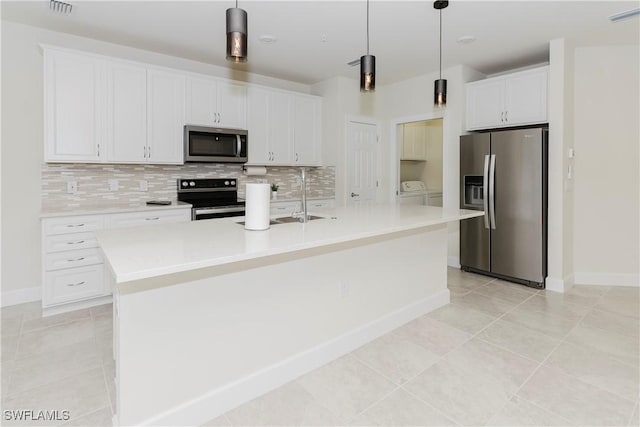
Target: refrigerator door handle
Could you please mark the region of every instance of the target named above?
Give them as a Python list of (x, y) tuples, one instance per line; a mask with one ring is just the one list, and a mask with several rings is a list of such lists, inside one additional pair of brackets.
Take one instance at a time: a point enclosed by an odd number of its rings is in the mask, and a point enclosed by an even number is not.
[(495, 201), (495, 175), (496, 155), (492, 154), (490, 157), (489, 174), (488, 181), (489, 179), (489, 204), (490, 216), (491, 228), (496, 229)]
[(487, 196), (489, 189), (489, 155), (485, 155), (484, 161), (483, 186), (483, 209), (485, 213), (484, 220), (485, 228), (489, 230), (489, 202)]

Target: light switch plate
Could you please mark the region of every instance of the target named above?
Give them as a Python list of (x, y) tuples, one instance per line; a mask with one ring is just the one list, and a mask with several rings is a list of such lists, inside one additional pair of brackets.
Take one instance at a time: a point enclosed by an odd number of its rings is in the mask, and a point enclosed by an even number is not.
[(108, 181), (109, 191), (118, 191), (119, 187), (119, 183), (117, 179), (109, 179)]
[(148, 191), (148, 181), (146, 180), (140, 180), (139, 183), (139, 187), (140, 191)]

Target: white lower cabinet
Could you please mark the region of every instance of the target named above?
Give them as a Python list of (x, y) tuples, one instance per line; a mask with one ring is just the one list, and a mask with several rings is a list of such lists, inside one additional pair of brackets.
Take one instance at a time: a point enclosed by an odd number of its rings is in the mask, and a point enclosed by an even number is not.
[[(288, 200), (286, 201), (272, 201), (270, 207), (270, 214), (273, 216), (285, 216), (290, 215), (294, 212), (301, 212), (301, 200)], [(311, 200), (307, 200), (307, 209), (310, 213), (315, 209), (322, 209), (333, 208), (335, 205), (335, 199), (313, 199)]]
[(99, 215), (74, 215), (42, 219), (42, 308), (47, 309), (54, 309), (58, 312), (69, 311), (80, 307), (75, 304), (82, 303), (86, 306), (102, 303), (102, 299), (110, 296), (112, 291), (109, 273), (105, 267), (102, 255), (94, 231), (105, 229), (139, 226), (161, 223), (184, 222), (190, 221), (191, 209), (186, 205), (184, 209), (146, 210), (142, 211)]

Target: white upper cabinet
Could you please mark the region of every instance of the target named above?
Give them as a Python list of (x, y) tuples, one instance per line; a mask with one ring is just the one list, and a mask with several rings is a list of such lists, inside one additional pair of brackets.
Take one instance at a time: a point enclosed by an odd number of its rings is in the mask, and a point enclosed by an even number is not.
[(261, 88), (251, 87), (248, 90), (247, 117), (248, 141), (248, 147), (249, 163), (266, 165), (271, 162), (271, 150), (269, 146), (269, 91)]
[(548, 66), (546, 66), (465, 84), (467, 101), (466, 116), (467, 130), (474, 130), (507, 127), (543, 123), (548, 122)]
[(184, 159), (183, 140), (183, 132), (185, 120), (185, 76), (181, 74), (157, 70), (147, 70), (147, 149), (145, 155), (149, 163), (175, 163), (182, 164)]
[(426, 124), (422, 123), (408, 123), (403, 126), (401, 160), (408, 160), (427, 161), (427, 148), (428, 128)]
[[(275, 91), (269, 94), (268, 113), (268, 145), (271, 152), (271, 164), (289, 165), (293, 163), (292, 142), (292, 114), (291, 95)], [(252, 135), (249, 132), (249, 142)]]
[(299, 165), (315, 165), (319, 164), (319, 159), (321, 132), (321, 102), (319, 98), (299, 95), (293, 95), (293, 113), (294, 117), (293, 132), (294, 162)]
[(107, 140), (106, 149), (107, 153), (106, 160), (110, 162), (127, 163), (127, 162), (138, 163), (146, 161), (147, 130), (147, 93), (146, 68), (122, 63), (113, 62), (107, 64)]
[(247, 122), (247, 90), (245, 85), (232, 83), (211, 78), (187, 77), (187, 123), (191, 125), (212, 126), (239, 129), (245, 129)]
[(298, 165), (307, 165), (311, 166), (320, 164), (320, 141), (321, 103), (320, 98), (308, 95), (300, 95), (287, 92), (257, 87), (249, 87), (248, 98), (249, 163), (254, 164), (287, 166)]
[(56, 162), (102, 162), (104, 157), (104, 100), (105, 96), (104, 77), (104, 61), (89, 56), (79, 55), (70, 52), (53, 50), (44, 50), (44, 62), (45, 136), (45, 161)]

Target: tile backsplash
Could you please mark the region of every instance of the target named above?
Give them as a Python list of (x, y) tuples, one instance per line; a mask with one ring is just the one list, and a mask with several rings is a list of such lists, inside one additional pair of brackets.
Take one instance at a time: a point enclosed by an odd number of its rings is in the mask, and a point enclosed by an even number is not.
[[(243, 174), (242, 165), (210, 163), (193, 163), (182, 165), (137, 165), (115, 164), (42, 164), (42, 187), (41, 194), (43, 211), (66, 210), (104, 205), (138, 205), (148, 200), (167, 199), (176, 199), (177, 178), (235, 178), (238, 182), (239, 197), (244, 198), (246, 182), (266, 182), (279, 184), (278, 199), (284, 200), (300, 197), (299, 168), (293, 167), (269, 167), (265, 176), (248, 176)], [(311, 198), (333, 198), (335, 194), (335, 167), (330, 167), (308, 168), (308, 181), (307, 196)], [(67, 193), (67, 184), (71, 181), (76, 181), (79, 186), (74, 194)], [(109, 182), (117, 181), (118, 190), (110, 190)], [(141, 190), (141, 181), (146, 181), (148, 191)]]

